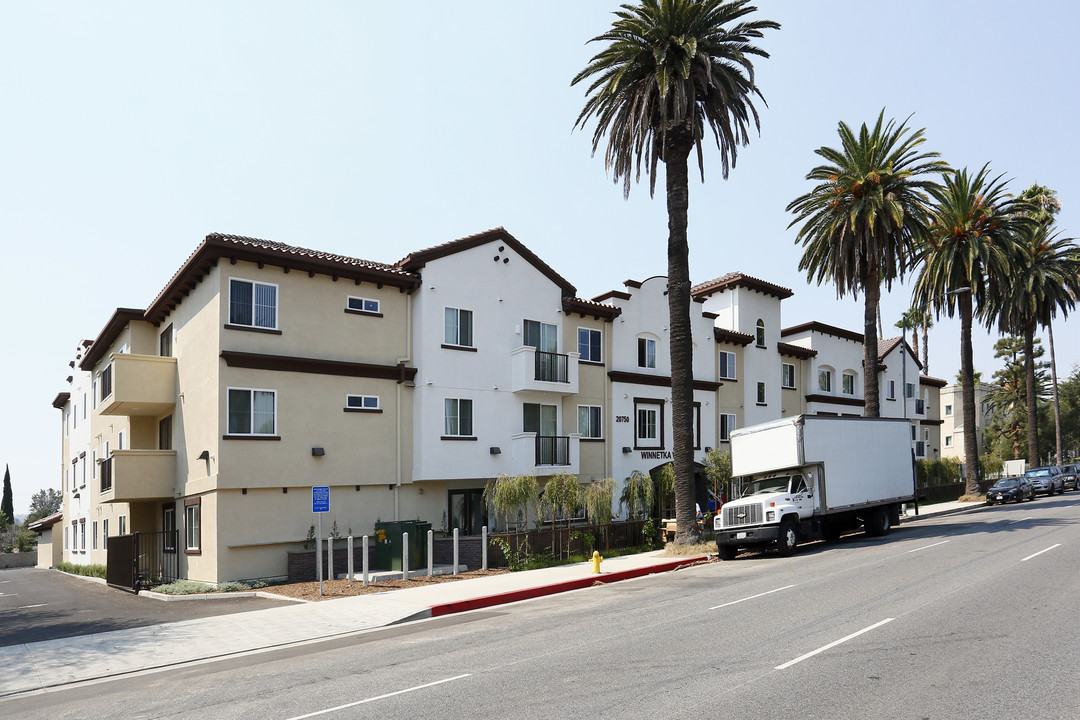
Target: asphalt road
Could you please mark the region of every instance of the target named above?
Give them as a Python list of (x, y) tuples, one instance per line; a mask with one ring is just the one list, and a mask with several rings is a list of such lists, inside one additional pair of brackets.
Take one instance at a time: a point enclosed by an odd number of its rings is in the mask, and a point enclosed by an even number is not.
[(905, 525), (881, 541), (852, 536), (834, 545), (811, 544), (789, 559), (763, 555), (362, 634), (342, 639), (81, 686), (0, 702), (0, 716), (55, 718), (109, 717), (246, 718), (267, 719), (385, 717), (430, 718), (623, 718), (694, 717), (755, 719), (794, 718), (1080, 718), (1080, 690), (1075, 665), (1080, 633), (1074, 610), (1080, 589), (1080, 495), (1068, 495)]
[(0, 647), (110, 631), (204, 617), (261, 609), (290, 603), (260, 598), (202, 601), (165, 602), (139, 596), (55, 571), (30, 568), (0, 570)]

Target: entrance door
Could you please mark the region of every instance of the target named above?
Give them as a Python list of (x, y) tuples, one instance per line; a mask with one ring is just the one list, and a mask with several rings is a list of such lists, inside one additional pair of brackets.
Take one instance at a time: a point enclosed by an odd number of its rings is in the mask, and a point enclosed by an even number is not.
[(450, 510), (448, 531), (452, 533), (454, 528), (459, 528), (459, 535), (480, 535), (483, 526), (487, 524), (486, 509), (483, 499), (483, 490), (477, 489), (475, 490), (452, 490), (448, 492)]

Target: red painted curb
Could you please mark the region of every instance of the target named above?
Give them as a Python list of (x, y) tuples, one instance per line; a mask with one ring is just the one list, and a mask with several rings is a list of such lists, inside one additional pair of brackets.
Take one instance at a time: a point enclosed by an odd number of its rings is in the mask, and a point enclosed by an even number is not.
[(590, 575), (578, 579), (453, 602), (431, 606), (431, 616), (435, 617), (555, 594), (591, 586), (597, 583), (609, 583), (677, 569), (679, 567), (706, 559), (706, 555), (671, 561), (654, 565), (606, 574)]

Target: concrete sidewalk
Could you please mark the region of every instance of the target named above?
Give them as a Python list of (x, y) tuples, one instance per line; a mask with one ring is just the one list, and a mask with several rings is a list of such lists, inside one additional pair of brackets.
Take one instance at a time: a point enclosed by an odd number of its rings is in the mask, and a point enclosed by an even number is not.
[[(0, 697), (78, 682), (341, 636), (399, 623), (512, 602), (668, 571), (704, 559), (700, 557), (674, 558), (654, 552), (604, 559), (599, 576), (592, 573), (588, 562), (352, 597), (54, 640), (0, 648)], [(918, 517), (911, 509), (901, 520), (905, 523), (980, 507), (982, 503), (941, 503), (920, 508)]]

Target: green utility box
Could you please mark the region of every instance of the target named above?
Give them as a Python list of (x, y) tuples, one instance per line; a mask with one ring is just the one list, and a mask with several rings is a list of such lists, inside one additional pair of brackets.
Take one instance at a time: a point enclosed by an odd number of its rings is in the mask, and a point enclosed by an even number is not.
[(402, 549), (403, 535), (407, 534), (409, 538), (409, 570), (418, 570), (426, 567), (428, 547), (428, 532), (431, 528), (431, 523), (413, 520), (378, 522), (375, 528), (375, 570), (402, 570)]

